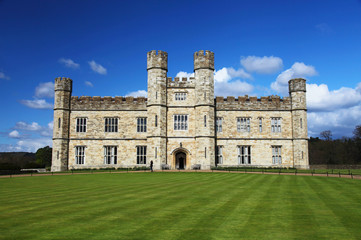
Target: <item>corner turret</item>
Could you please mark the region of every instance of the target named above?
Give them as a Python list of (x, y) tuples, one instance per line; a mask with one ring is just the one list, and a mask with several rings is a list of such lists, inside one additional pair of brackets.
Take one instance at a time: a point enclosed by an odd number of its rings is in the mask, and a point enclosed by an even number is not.
[(59, 77), (55, 79), (55, 83), (54, 110), (54, 114), (53, 141), (52, 162), (51, 171), (64, 171), (68, 169), (68, 159), (69, 143), (70, 111), (72, 87), (72, 80), (69, 78), (61, 78)]
[(208, 50), (205, 51), (201, 50), (199, 51), (194, 53), (194, 71), (195, 71), (199, 69), (209, 69), (214, 70), (214, 53)]
[(162, 69), (167, 71), (168, 69), (168, 56), (167, 52), (159, 50), (158, 51), (154, 50), (147, 52), (147, 70), (154, 68)]
[(297, 79), (293, 79), (289, 80), (289, 91), (291, 95), (291, 92), (306, 92), (306, 80), (302, 78), (295, 78)]

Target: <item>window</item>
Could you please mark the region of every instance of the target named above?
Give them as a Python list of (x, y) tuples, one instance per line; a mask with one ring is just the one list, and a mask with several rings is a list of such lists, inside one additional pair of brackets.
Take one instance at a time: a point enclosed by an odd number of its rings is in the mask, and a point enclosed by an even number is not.
[(158, 123), (158, 117), (159, 116), (155, 115), (155, 127), (157, 127)]
[(303, 128), (302, 119), (301, 117), (300, 120), (300, 128)]
[(205, 159), (207, 156), (207, 148), (205, 146)]
[(146, 157), (147, 147), (145, 146), (138, 146), (136, 147), (137, 149), (137, 164), (146, 164)]
[(141, 118), (137, 118), (137, 132), (146, 132), (147, 130), (147, 119), (143, 117), (139, 117)]
[(271, 118), (271, 132), (281, 132), (281, 118)]
[(275, 164), (280, 164), (282, 163), (281, 152), (281, 146), (272, 146), (272, 163)]
[(156, 100), (158, 96), (158, 92), (156, 92)]
[(105, 118), (105, 132), (118, 132), (118, 118)]
[(81, 164), (82, 166), (85, 162), (85, 146), (76, 146), (75, 152), (75, 156), (76, 164)]
[(104, 164), (117, 164), (117, 147), (115, 146), (104, 146)]
[(251, 146), (238, 146), (238, 163), (241, 164), (251, 164)]
[(216, 165), (219, 164), (223, 164), (223, 154), (222, 152), (223, 146), (216, 146)]
[(262, 130), (262, 118), (259, 118), (259, 131), (261, 134)]
[(61, 126), (61, 118), (58, 118), (58, 128), (62, 127)]
[(237, 118), (237, 131), (240, 132), (250, 132), (250, 118)]
[(156, 146), (155, 148), (155, 160), (157, 157), (157, 150), (158, 150)]
[(205, 114), (204, 117), (204, 127), (207, 127), (207, 118)]
[(57, 151), (57, 159), (59, 159), (59, 151)]
[(186, 98), (187, 94), (183, 92), (178, 92), (180, 93), (175, 93), (175, 100), (178, 101), (182, 101), (186, 100)]
[(86, 125), (87, 119), (85, 118), (77, 118), (76, 121), (76, 132), (86, 132)]
[(219, 117), (217, 117), (216, 120), (216, 132), (222, 132), (222, 122), (223, 118)]
[(174, 130), (188, 130), (188, 115), (174, 115)]
[(206, 92), (204, 92), (204, 100), (206, 100)]

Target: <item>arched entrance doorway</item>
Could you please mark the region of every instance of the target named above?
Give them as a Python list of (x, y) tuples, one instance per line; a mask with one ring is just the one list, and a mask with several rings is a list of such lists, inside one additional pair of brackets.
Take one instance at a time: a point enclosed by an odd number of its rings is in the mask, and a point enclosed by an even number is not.
[(175, 157), (176, 169), (185, 169), (186, 167), (186, 154), (184, 152), (180, 151), (176, 153)]

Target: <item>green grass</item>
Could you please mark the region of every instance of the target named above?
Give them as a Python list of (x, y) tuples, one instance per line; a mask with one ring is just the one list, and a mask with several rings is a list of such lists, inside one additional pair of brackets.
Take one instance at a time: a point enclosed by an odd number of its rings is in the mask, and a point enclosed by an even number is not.
[(0, 239), (361, 239), (361, 181), (354, 179), (316, 177), (225, 173), (140, 173), (68, 175), (64, 176), (40, 176), (0, 179)]
[(312, 174), (310, 173), (319, 174), (335, 174), (348, 175), (352, 174), (355, 175), (361, 175), (361, 169), (305, 169), (285, 168), (265, 168), (245, 167), (223, 167), (225, 168), (219, 167), (221, 168), (212, 168), (215, 170), (213, 171), (220, 170), (246, 172), (272, 172), (279, 173), (277, 172), (286, 173), (305, 173)]

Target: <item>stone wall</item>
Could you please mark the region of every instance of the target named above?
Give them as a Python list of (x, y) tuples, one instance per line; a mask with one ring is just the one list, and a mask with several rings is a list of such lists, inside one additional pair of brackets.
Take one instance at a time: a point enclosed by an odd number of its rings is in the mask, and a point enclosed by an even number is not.
[[(252, 166), (272, 166), (308, 168), (307, 116), (306, 111), (305, 79), (294, 79), (289, 82), (290, 97), (271, 96), (258, 98), (245, 96), (237, 97), (214, 97), (214, 54), (209, 51), (199, 51), (194, 54), (194, 77), (180, 79), (167, 77), (168, 65), (168, 53), (161, 51), (150, 51), (147, 55), (148, 85), (148, 98), (140, 97), (101, 97), (75, 96), (71, 97), (72, 83), (71, 79), (63, 78), (57, 78), (55, 82), (55, 97), (52, 170), (56, 171), (77, 168), (127, 167), (142, 166), (136, 164), (136, 146), (147, 146), (147, 167), (152, 160), (155, 169), (159, 169), (165, 164), (175, 169), (175, 155), (179, 152), (184, 152), (186, 156), (186, 169), (190, 169), (195, 165), (201, 165), (201, 169), (208, 169), (215, 165), (216, 153), (215, 149), (217, 145), (223, 146), (223, 166), (239, 166), (237, 146), (251, 146)], [(118, 146), (118, 163), (114, 165), (104, 164), (104, 146)], [(174, 117), (178, 114), (186, 114), (188, 118), (188, 130), (174, 130)], [(118, 117), (118, 132), (105, 132), (105, 117)], [(85, 146), (85, 165), (75, 165), (75, 146)], [(276, 165), (272, 164), (272, 146), (281, 146), (282, 156), (282, 165)], [(250, 132), (237, 131), (237, 118), (250, 118)], [(76, 132), (76, 118), (87, 118), (87, 132)], [(147, 118), (147, 132), (137, 133), (137, 120), (140, 116)], [(271, 132), (271, 118), (281, 118), (281, 132)], [(217, 117), (222, 118), (222, 132), (216, 132), (215, 126)], [(186, 100), (175, 100), (175, 93), (186, 93)], [(262, 122), (262, 132), (260, 128), (260, 118)]]

